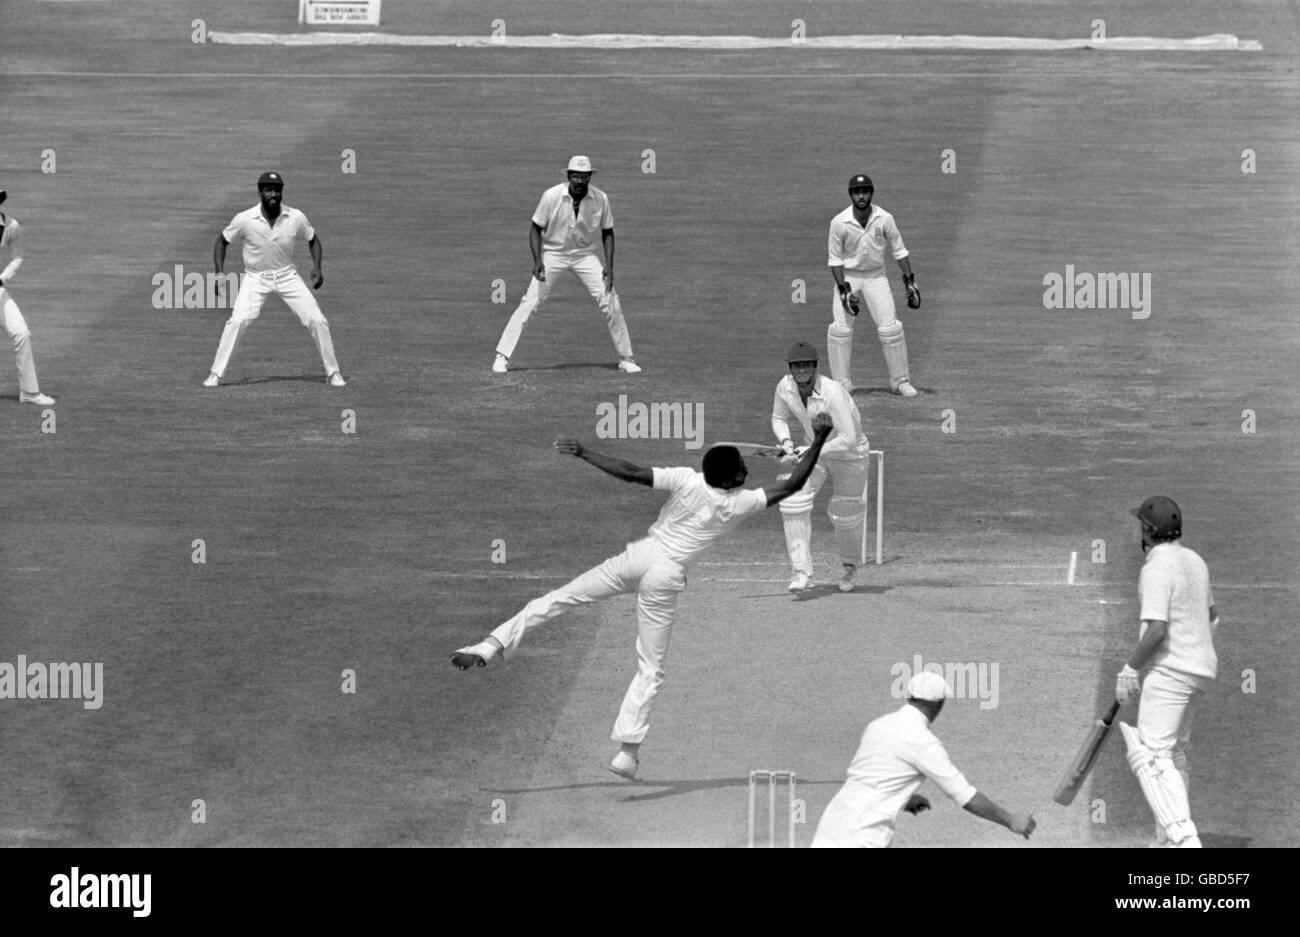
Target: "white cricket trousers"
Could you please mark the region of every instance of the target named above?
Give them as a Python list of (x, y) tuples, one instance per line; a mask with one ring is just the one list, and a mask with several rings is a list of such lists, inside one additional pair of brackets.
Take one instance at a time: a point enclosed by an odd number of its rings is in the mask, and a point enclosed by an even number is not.
[(231, 315), (225, 325), (211, 371), (219, 377), (223, 376), (238, 341), (253, 320), (259, 317), (262, 306), (267, 296), (273, 293), (278, 294), (310, 332), (318, 350), (327, 376), (339, 371), (328, 324), (308, 286), (292, 266), (274, 271), (254, 273), (245, 272)]
[(0, 286), (0, 307), (2, 307), (4, 328), (12, 341), (21, 392), (29, 394), (39, 393), (39, 389), (30, 342), (30, 335), (24, 319), (17, 305), (13, 300), (6, 289)]
[(587, 571), (563, 586), (528, 603), (519, 613), (490, 632), (504, 647), (504, 657), (509, 658), (528, 631), (555, 618), (568, 609), (627, 593), (636, 593), (638, 668), (625, 695), (610, 738), (617, 742), (640, 743), (648, 731), (650, 709), (664, 679), (664, 662), (668, 648), (678, 596), (686, 585), (686, 571), (681, 564), (667, 555), (655, 539), (646, 537), (631, 544), (620, 554)]
[[(1169, 793), (1175, 803), (1190, 803), (1190, 765), (1187, 752), (1194, 716), (1206, 689), (1213, 682), (1207, 678), (1199, 678), (1188, 675), (1181, 677), (1158, 666), (1148, 673), (1142, 683), (1137, 724), (1142, 743), (1148, 749), (1161, 784), (1176, 788)], [(1157, 822), (1157, 840), (1163, 840), (1165, 832)], [(1175, 789), (1181, 784), (1181, 793)]]
[[(860, 276), (846, 272), (845, 279), (853, 292), (860, 296), (864, 302), (878, 329), (890, 326), (897, 318), (895, 304), (889, 281), (883, 270), (877, 274), (868, 276)], [(832, 290), (832, 315), (834, 324), (852, 331), (855, 325), (857, 317), (851, 316), (844, 310), (838, 290)]]
[(585, 254), (576, 258), (561, 257), (552, 252), (544, 252), (543, 257), (546, 279), (542, 282), (533, 276), (525, 293), (502, 333), (496, 351), (507, 358), (511, 357), (530, 316), (544, 304), (554, 284), (557, 275), (567, 270), (573, 272), (581, 281), (606, 316), (610, 335), (620, 357), (630, 358), (633, 354), (627, 327), (616, 291), (612, 290), (606, 292), (603, 277), (604, 268), (601, 260), (595, 254)]

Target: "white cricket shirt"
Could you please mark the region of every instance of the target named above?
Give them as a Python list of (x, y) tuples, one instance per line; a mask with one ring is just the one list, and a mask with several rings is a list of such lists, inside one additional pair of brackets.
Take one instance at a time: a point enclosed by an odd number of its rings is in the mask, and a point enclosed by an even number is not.
[(772, 420), (772, 429), (778, 440), (792, 439), (789, 424), (793, 418), (803, 427), (805, 444), (810, 445), (814, 439), (811, 419), (819, 413), (829, 414), (835, 431), (823, 447), (822, 454), (846, 451), (866, 450), (868, 442), (862, 429), (860, 411), (843, 385), (820, 374), (816, 376), (807, 405), (803, 403), (793, 376), (788, 374), (778, 382), (774, 397)]
[(0, 250), (7, 249), (10, 258), (9, 262), (0, 273), (0, 280), (4, 281), (6, 287), (17, 272), (23, 261), (21, 249), (21, 229), (17, 221), (11, 217), (2, 216), (4, 225), (0, 226)]
[(1213, 644), (1213, 630), (1209, 618), (1209, 607), (1214, 604), (1207, 565), (1196, 552), (1176, 541), (1157, 544), (1148, 551), (1139, 579), (1140, 620), (1162, 620), (1168, 623), (1167, 636), (1151, 663), (1189, 675), (1214, 679), (1217, 674), (1217, 657)]
[(834, 798), (839, 816), (853, 816), (853, 828), (858, 835), (877, 827), (886, 840), (892, 833), (897, 815), (923, 782), (928, 779), (959, 806), (965, 807), (978, 791), (952, 763), (942, 743), (931, 731), (925, 715), (912, 705), (904, 704), (900, 709), (874, 720), (865, 729), (858, 749), (848, 770), (846, 784)]
[(859, 277), (883, 275), (885, 270), (885, 258), (887, 248), (896, 261), (909, 256), (891, 213), (873, 204), (866, 224), (862, 225), (855, 219), (853, 206), (846, 208), (831, 220), (828, 241), (828, 266), (843, 266), (846, 274)]
[(567, 182), (551, 187), (545, 191), (532, 217), (532, 222), (543, 229), (542, 241), (544, 252), (553, 252), (573, 259), (588, 253), (603, 256), (602, 229), (613, 229), (614, 221), (609, 201), (605, 193), (594, 186), (589, 186), (587, 193), (579, 204), (576, 215)]
[(672, 492), (656, 521), (649, 529), (649, 536), (656, 540), (671, 558), (684, 565), (688, 564), (748, 517), (766, 509), (767, 497), (764, 490), (739, 488), (726, 491), (709, 486), (701, 473), (686, 467), (653, 468), (653, 488)]
[(314, 230), (306, 216), (299, 210), (283, 204), (273, 225), (268, 221), (259, 204), (236, 215), (222, 233), (228, 243), (242, 238), (242, 254), (245, 273), (270, 272), (293, 266), (293, 251), (296, 240), (311, 241), (315, 236)]

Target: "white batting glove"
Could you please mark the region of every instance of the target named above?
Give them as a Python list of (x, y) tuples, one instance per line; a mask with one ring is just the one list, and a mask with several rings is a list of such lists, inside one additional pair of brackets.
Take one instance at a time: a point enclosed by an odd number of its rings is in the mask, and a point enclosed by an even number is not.
[(1117, 676), (1115, 695), (1116, 700), (1122, 705), (1127, 705), (1139, 697), (1140, 693), (1140, 674), (1126, 663)]

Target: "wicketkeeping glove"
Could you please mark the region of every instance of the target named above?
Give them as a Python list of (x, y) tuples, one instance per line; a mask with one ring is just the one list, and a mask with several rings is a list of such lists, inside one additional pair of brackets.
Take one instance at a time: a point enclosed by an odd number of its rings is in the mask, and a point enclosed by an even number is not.
[(839, 288), (841, 302), (845, 311), (848, 315), (856, 317), (860, 311), (860, 304), (857, 296), (847, 284)]
[(907, 303), (909, 308), (914, 309), (920, 308), (921, 304), (921, 295), (919, 289), (915, 283), (915, 275), (908, 275), (903, 278), (903, 282), (907, 293)]

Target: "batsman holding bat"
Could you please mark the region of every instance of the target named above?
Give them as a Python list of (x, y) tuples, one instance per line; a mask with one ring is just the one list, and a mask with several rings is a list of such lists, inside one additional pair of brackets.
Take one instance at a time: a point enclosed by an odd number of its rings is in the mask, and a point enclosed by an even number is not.
[[(0, 211), (0, 250), (9, 253), (9, 262), (0, 272), (0, 314), (3, 318), (4, 328), (12, 340), (19, 381), (19, 401), (42, 406), (52, 406), (56, 401), (39, 390), (28, 328), (20, 310), (8, 292), (8, 287), (23, 262), (21, 242), (21, 227), (15, 219)], [(0, 189), (0, 205), (7, 199), (7, 193)]]
[(836, 294), (832, 306), (833, 320), (827, 332), (827, 351), (832, 378), (843, 384), (846, 390), (852, 391), (850, 364), (855, 323), (864, 302), (875, 323), (889, 374), (891, 390), (908, 398), (918, 393), (910, 382), (907, 350), (903, 326), (896, 316), (894, 301), (885, 270), (885, 257), (887, 249), (901, 270), (909, 308), (916, 309), (921, 306), (921, 296), (910, 265), (909, 255), (892, 215), (872, 202), (875, 187), (868, 176), (859, 173), (849, 180), (849, 192), (852, 204), (831, 219), (828, 243), (828, 264), (836, 285)]
[(834, 491), (827, 508), (833, 526), (842, 567), (839, 591), (853, 592), (856, 567), (866, 560), (862, 554), (868, 507), (863, 497), (867, 479), (869, 443), (861, 425), (860, 412), (847, 391), (840, 384), (817, 373), (818, 355), (810, 343), (798, 342), (787, 353), (788, 372), (775, 388), (771, 427), (787, 459), (793, 460), (797, 453), (791, 437), (791, 422), (802, 428), (805, 446), (813, 441), (813, 417), (819, 413), (829, 414), (837, 432), (825, 445), (822, 459), (803, 488), (779, 505), (793, 574), (788, 590), (797, 594), (811, 588), (813, 568), (811, 554), (813, 504), (829, 473)]
[[(1146, 558), (1139, 580), (1141, 626), (1138, 645), (1116, 678), (1116, 701), (1124, 706), (1141, 696), (1136, 727), (1119, 722), (1128, 752), (1128, 760), (1155, 817), (1157, 845), (1197, 849), (1202, 845), (1190, 814), (1189, 791), (1190, 774), (1187, 753), (1194, 711), (1217, 675), (1217, 657), (1212, 640), (1219, 621), (1205, 561), (1195, 552), (1181, 544), (1182, 516), (1178, 505), (1168, 497), (1155, 495), (1130, 512), (1141, 522), (1141, 542)], [(1139, 672), (1151, 666), (1144, 682)]]

